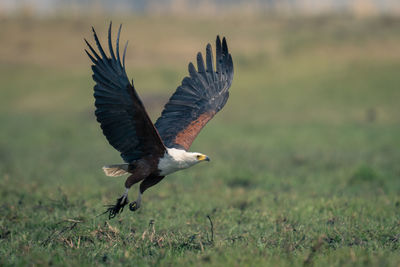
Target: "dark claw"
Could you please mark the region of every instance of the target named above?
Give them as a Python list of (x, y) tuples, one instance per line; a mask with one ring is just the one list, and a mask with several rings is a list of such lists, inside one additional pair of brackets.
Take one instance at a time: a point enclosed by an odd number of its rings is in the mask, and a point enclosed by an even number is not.
[(122, 213), (122, 212), (124, 208), (128, 203), (129, 202), (127, 198), (125, 198), (124, 202), (121, 203), (123, 196), (119, 198), (118, 197), (116, 204), (114, 205), (108, 205), (108, 209), (102, 214), (109, 213), (109, 219), (111, 219), (115, 217), (118, 213)]
[(136, 201), (133, 202), (129, 204), (129, 209), (132, 211), (136, 211), (138, 208)]

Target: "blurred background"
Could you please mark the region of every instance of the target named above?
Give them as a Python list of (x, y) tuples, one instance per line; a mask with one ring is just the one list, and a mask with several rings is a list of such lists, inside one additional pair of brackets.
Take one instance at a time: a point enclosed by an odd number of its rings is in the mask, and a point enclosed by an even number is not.
[[(135, 86), (153, 120), (159, 116), (163, 106), (187, 73), (187, 65), (209, 42), (214, 45), (216, 34), (226, 36), (234, 60), (235, 74), (227, 106), (202, 130), (191, 150), (206, 153), (214, 161), (174, 175), (146, 192), (140, 216), (132, 216), (128, 211), (120, 217), (145, 228), (149, 218), (155, 219), (164, 227), (168, 228), (167, 221), (173, 218), (175, 225), (195, 225), (198, 214), (213, 214), (221, 235), (244, 234), (236, 220), (250, 218), (246, 229), (256, 236), (278, 222), (284, 224), (292, 219), (304, 226), (305, 239), (301, 239), (300, 230), (289, 237), (308, 248), (314, 244), (309, 235), (329, 234), (326, 221), (342, 222), (335, 224), (343, 239), (331, 238), (338, 247), (346, 247), (352, 238), (363, 238), (378, 243), (377, 247), (387, 248), (385, 236), (364, 234), (371, 229), (398, 229), (400, 182), (400, 2), (395, 0), (289, 0), (205, 1), (183, 0), (148, 1), (140, 0), (0, 0), (0, 191), (3, 201), (0, 229), (23, 227), (34, 234), (30, 238), (46, 238), (28, 227), (27, 221), (47, 228), (47, 223), (78, 216), (95, 215), (122, 193), (123, 181), (105, 177), (100, 166), (121, 161), (118, 153), (107, 143), (94, 117), (93, 82), (91, 78), (90, 61), (84, 52), (84, 38), (93, 43), (91, 26), (95, 27), (104, 46), (109, 22), (113, 22), (114, 39), (118, 24), (122, 24), (122, 42), (129, 40), (126, 65), (128, 77), (133, 78)], [(382, 260), (395, 259), (383, 254)], [(354, 218), (360, 218), (360, 225), (354, 223)], [(186, 236), (186, 226), (179, 230)]]
[(119, 0), (111, 2), (106, 0), (8, 0), (2, 0), (1, 9), (2, 13), (19, 12), (29, 12), (33, 14), (47, 15), (62, 12), (74, 12), (82, 14), (94, 14), (103, 12), (119, 14), (123, 13), (128, 14), (152, 14), (156, 13), (169, 14), (187, 14), (187, 12), (208, 15), (234, 12), (247, 13), (277, 13), (312, 15), (326, 13), (347, 13), (361, 15), (399, 14), (400, 10), (400, 3), (395, 0), (326, 0), (322, 1), (314, 0), (251, 0), (247, 1), (241, 0), (232, 1), (226, 0), (205, 0), (201, 1), (189, 0), (166, 0), (162, 1), (158, 0)]
[[(225, 108), (200, 135), (193, 148), (218, 159), (214, 168), (204, 168), (214, 176), (215, 171), (223, 173), (227, 184), (271, 183), (279, 191), (288, 184), (305, 185), (298, 190), (311, 190), (310, 185), (304, 182), (313, 174), (326, 174), (314, 186), (328, 191), (359, 190), (348, 186), (358, 179), (371, 190), (377, 190), (376, 183), (387, 190), (399, 192), (399, 113), (400, 22), (398, 1), (312, 1), (308, 0), (290, 1), (112, 1), (89, 0), (79, 1), (1, 0), (0, 5), (0, 77), (2, 82), (0, 113), (2, 128), (0, 142), (0, 169), (7, 188), (36, 187), (41, 191), (51, 194), (55, 185), (71, 192), (78, 180), (89, 187), (95, 182), (111, 184), (99, 188), (108, 192), (118, 191), (119, 184), (103, 176), (99, 167), (106, 163), (121, 161), (119, 155), (107, 143), (94, 119), (90, 62), (84, 53), (84, 38), (93, 41), (90, 27), (94, 25), (104, 43), (109, 22), (114, 21), (114, 34), (118, 24), (123, 23), (122, 41), (130, 40), (127, 56), (127, 70), (154, 121), (158, 117), (165, 103), (187, 72), (187, 63), (195, 59), (196, 52), (204, 50), (207, 42), (213, 43), (217, 34), (227, 36), (235, 65), (235, 76), (230, 100)], [(368, 173), (367, 178), (354, 178), (359, 171)], [(74, 191), (78, 198), (82, 193)]]
[[(251, 173), (297, 172), (297, 169), (282, 168), (282, 161), (309, 168), (324, 161), (328, 165), (343, 164), (349, 167), (377, 164), (382, 170), (398, 177), (400, 170), (394, 163), (398, 158), (399, 89), (400, 37), (400, 2), (392, 0), (316, 1), (311, 0), (263, 1), (195, 1), (187, 0), (153, 1), (57, 0), (0, 0), (0, 60), (2, 137), (0, 143), (1, 170), (6, 177), (12, 173), (23, 179), (34, 176), (36, 182), (63, 169), (87, 168), (90, 172), (109, 160), (119, 161), (119, 157), (105, 141), (94, 118), (90, 61), (85, 55), (83, 38), (92, 41), (91, 25), (95, 27), (104, 42), (109, 22), (114, 21), (114, 34), (118, 25), (123, 24), (122, 41), (130, 40), (127, 56), (127, 69), (154, 120), (158, 117), (164, 104), (187, 73), (187, 63), (195, 59), (196, 51), (203, 51), (207, 42), (213, 43), (217, 34), (227, 36), (234, 60), (236, 72), (229, 103), (194, 144), (194, 149), (210, 149), (248, 165)], [(81, 157), (88, 161), (84, 166), (75, 166)], [(25, 166), (23, 170), (19, 167), (22, 157)], [(215, 150), (214, 143), (224, 147)], [(39, 168), (39, 162), (46, 164)]]

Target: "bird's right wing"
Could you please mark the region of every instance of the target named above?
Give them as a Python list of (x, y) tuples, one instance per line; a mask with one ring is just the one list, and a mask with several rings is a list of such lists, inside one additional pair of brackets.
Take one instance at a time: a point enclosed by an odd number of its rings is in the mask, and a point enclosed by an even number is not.
[(228, 50), (226, 39), (223, 37), (222, 44), (219, 35), (216, 40), (216, 68), (214, 68), (214, 61), (211, 46), (209, 43), (206, 48), (206, 65), (200, 52), (197, 54), (197, 71), (191, 62), (188, 67), (190, 76), (183, 79), (182, 83), (171, 97), (165, 107), (160, 118), (156, 121), (155, 125), (159, 132), (165, 145), (171, 147), (188, 150), (195, 138), (208, 121), (212, 119), (216, 113), (224, 107), (229, 96), (229, 89), (231, 85), (233, 77), (233, 64), (231, 55)]
[(130, 83), (125, 70), (125, 63), (126, 45), (121, 63), (119, 52), (119, 42), (121, 27), (119, 29), (116, 44), (116, 52), (113, 51), (111, 36), (111, 22), (108, 33), (108, 41), (110, 57), (107, 57), (99, 41), (96, 33), (93, 28), (94, 38), (100, 55), (96, 52), (90, 44), (85, 40), (91, 52), (85, 50), (92, 62), (93, 78), (96, 83), (94, 87), (95, 106), (96, 108), (95, 114), (104, 134), (111, 145), (121, 153), (121, 157), (128, 163), (146, 156), (156, 154), (160, 156), (165, 153), (165, 147), (158, 133), (150, 119), (143, 105), (132, 84)]

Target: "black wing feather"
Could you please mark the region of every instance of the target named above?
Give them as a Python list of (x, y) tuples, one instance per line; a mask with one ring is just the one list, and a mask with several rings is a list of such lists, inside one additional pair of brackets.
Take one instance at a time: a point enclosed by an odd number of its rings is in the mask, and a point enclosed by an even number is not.
[[(188, 149), (192, 142), (206, 122), (212, 118), (217, 112), (223, 108), (229, 96), (229, 89), (231, 85), (233, 77), (233, 64), (231, 55), (229, 53), (225, 37), (222, 42), (217, 35), (216, 44), (216, 69), (215, 71), (212, 51), (210, 43), (206, 48), (206, 64), (205, 64), (201, 53), (197, 53), (197, 72), (192, 62), (188, 66), (188, 70), (190, 77), (185, 77), (180, 85), (165, 106), (160, 118), (156, 121), (155, 125), (165, 145), (169, 147)], [(200, 125), (194, 125), (201, 119)], [(179, 136), (183, 133), (188, 136)]]
[(94, 28), (92, 28), (95, 40), (99, 53), (85, 40), (91, 53), (85, 50), (92, 62), (93, 78), (96, 83), (94, 87), (95, 106), (96, 108), (95, 114), (104, 134), (111, 145), (121, 153), (121, 157), (127, 162), (130, 163), (145, 156), (157, 154), (160, 156), (164, 154), (165, 148), (159, 136), (133, 86), (129, 81), (125, 69), (125, 59), (127, 44), (124, 49), (123, 57), (121, 62), (119, 51), (119, 43), (121, 27), (119, 27), (116, 45), (116, 50), (115, 54), (112, 45), (111, 30), (112, 24), (110, 23), (108, 34), (108, 42), (110, 57), (107, 57), (100, 43)]

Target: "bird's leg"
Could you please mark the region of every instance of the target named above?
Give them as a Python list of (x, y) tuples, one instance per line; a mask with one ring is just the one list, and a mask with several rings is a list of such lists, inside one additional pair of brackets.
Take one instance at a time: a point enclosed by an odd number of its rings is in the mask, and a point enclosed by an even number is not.
[(129, 204), (129, 208), (131, 211), (135, 211), (140, 208), (141, 204), (142, 194), (140, 190), (139, 189), (139, 193), (137, 198), (136, 201), (132, 202)]
[(121, 202), (121, 203), (125, 202), (129, 202), (127, 198), (128, 196), (128, 194), (129, 188), (126, 188), (125, 192), (122, 197)]
[(131, 203), (130, 203), (129, 207), (131, 211), (135, 211), (140, 208), (141, 204), (142, 194), (143, 194), (145, 190), (161, 181), (164, 177), (165, 176), (159, 176), (151, 175), (144, 179), (140, 185), (139, 190), (139, 192), (137, 200)]
[(119, 198), (118, 197), (117, 201), (115, 205), (109, 205), (108, 208), (105, 213), (109, 212), (109, 219), (110, 219), (114, 218), (117, 214), (122, 212), (125, 206), (129, 203), (128, 198), (128, 194), (129, 188), (126, 188), (126, 190), (124, 194)]

